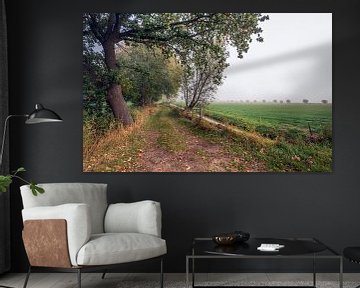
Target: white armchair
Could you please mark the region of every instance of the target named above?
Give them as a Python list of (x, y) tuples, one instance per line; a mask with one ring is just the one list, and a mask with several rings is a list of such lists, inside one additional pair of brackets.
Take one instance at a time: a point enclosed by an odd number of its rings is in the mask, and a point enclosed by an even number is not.
[(81, 271), (106, 270), (118, 264), (149, 259), (159, 257), (161, 264), (160, 283), (163, 288), (163, 281), (162, 256), (167, 253), (166, 241), (161, 238), (161, 211), (159, 203), (147, 200), (133, 203), (107, 204), (106, 184), (84, 183), (55, 183), (38, 185), (45, 189), (45, 193), (34, 197), (28, 185), (20, 187), (24, 208), (22, 212), (24, 224), (23, 239), (30, 265), (24, 285), (26, 287), (31, 271), (39, 267), (53, 268), (62, 271), (78, 272), (78, 287), (81, 288)]

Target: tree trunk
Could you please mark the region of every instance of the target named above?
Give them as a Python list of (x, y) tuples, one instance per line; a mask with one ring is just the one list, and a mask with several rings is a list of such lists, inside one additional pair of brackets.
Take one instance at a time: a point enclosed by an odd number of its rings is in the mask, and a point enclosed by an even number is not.
[[(117, 83), (110, 83), (107, 93), (107, 100), (112, 110), (114, 117), (120, 121), (125, 125), (133, 124), (133, 119), (131, 115), (125, 100), (122, 93), (121, 85)], [(110, 38), (103, 45), (106, 66), (109, 72), (115, 71), (117, 68), (116, 61), (115, 48), (115, 44)]]

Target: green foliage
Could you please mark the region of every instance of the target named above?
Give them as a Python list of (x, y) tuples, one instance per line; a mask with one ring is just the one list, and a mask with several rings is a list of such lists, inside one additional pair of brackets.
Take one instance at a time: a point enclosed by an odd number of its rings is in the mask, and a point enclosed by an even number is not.
[(31, 181), (29, 185), (33, 195), (36, 196), (39, 194), (42, 194), (46, 191), (41, 187), (37, 186), (37, 184), (35, 182)]
[[(122, 70), (118, 71), (109, 54), (104, 54), (97, 52), (96, 45), (106, 48), (115, 48), (115, 44), (130, 46), (142, 44), (161, 52), (165, 58), (176, 57), (188, 71), (187, 77), (194, 79), (191, 70), (201, 72), (208, 71), (215, 71), (214, 76), (209, 83), (198, 84), (207, 86), (208, 94), (204, 90), (200, 95), (210, 97), (217, 85), (221, 84), (222, 76), (227, 55), (223, 50), (228, 44), (236, 47), (240, 59), (248, 50), (253, 35), (257, 35), (257, 39), (260, 43), (264, 39), (260, 36), (261, 30), (259, 23), (270, 18), (259, 13), (84, 13), (83, 18), (83, 32), (84, 68), (84, 108), (90, 113), (96, 113), (97, 109), (103, 113), (110, 112), (106, 107), (105, 95), (111, 84), (120, 83), (126, 94), (126, 98), (138, 104), (142, 102), (153, 101), (162, 94), (170, 96), (179, 84), (176, 73), (169, 77), (160, 67), (161, 60), (158, 56), (154, 58), (147, 58), (152, 64), (145, 64), (145, 58), (149, 57), (149, 53), (138, 53), (140, 64), (136, 73)], [(206, 67), (206, 63), (216, 66)], [(122, 97), (120, 89), (117, 96)], [(120, 65), (120, 70), (127, 65)], [(102, 64), (97, 60), (102, 59)]]
[(186, 57), (185, 72), (183, 76), (183, 81), (182, 85), (183, 97), (185, 101), (186, 108), (191, 110), (196, 107), (203, 107), (211, 102), (216, 92), (219, 85), (220, 86), (224, 77), (223, 72), (228, 65), (226, 62), (226, 58), (227, 52), (226, 52), (225, 46), (215, 52), (211, 50), (202, 50), (196, 51)]
[[(216, 51), (225, 44), (230, 44), (236, 47), (240, 58), (249, 48), (249, 44), (252, 40), (251, 37), (254, 33), (259, 41), (264, 41), (260, 34), (262, 31), (258, 24), (262, 21), (269, 19), (269, 17), (256, 13), (135, 13), (131, 14), (127, 13), (86, 13), (83, 17), (83, 23), (84, 39), (103, 43), (111, 37), (114, 42), (124, 41), (128, 43), (145, 43), (150, 46), (160, 46), (163, 50), (165, 54), (171, 54), (177, 52), (191, 51), (195, 48), (201, 46)], [(114, 25), (109, 28), (108, 25)]]
[(110, 108), (106, 101), (106, 95), (109, 84), (113, 81), (114, 75), (109, 74), (109, 73), (105, 68), (102, 61), (103, 57), (101, 53), (91, 50), (91, 48), (84, 49), (83, 58), (83, 104), (84, 110), (87, 114), (92, 115), (100, 116), (105, 115), (111, 113)]
[(16, 174), (20, 172), (24, 172), (27, 170), (23, 167), (19, 167), (15, 172), (15, 174)]
[(137, 106), (145, 106), (161, 100), (161, 97), (171, 98), (176, 96), (180, 84), (181, 74), (181, 68), (174, 58), (167, 59), (162, 53), (160, 49), (150, 49), (143, 45), (137, 45), (130, 47), (123, 47), (124, 51), (119, 54), (118, 67), (118, 73), (123, 92), (125, 99)]
[(11, 175), (0, 175), (0, 191), (2, 192), (6, 192), (8, 188), (12, 182), (12, 178)]
[(39, 194), (43, 194), (45, 191), (43, 188), (38, 186), (35, 182), (31, 181), (30, 182), (19, 176), (16, 174), (27, 171), (22, 166), (15, 171), (10, 174), (6, 175), (0, 175), (0, 192), (6, 192), (10, 185), (13, 181), (13, 178), (16, 178), (29, 185), (33, 195), (36, 196)]

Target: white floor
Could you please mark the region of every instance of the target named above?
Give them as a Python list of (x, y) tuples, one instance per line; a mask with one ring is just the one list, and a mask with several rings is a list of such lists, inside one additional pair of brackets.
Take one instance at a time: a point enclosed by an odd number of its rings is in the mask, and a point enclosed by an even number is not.
[[(223, 273), (221, 274), (214, 273), (210, 274), (197, 274), (197, 284), (205, 283), (207, 285), (214, 283), (232, 283), (240, 282), (237, 284), (248, 283), (252, 283), (249, 285), (262, 285), (273, 282), (277, 284), (294, 282), (294, 285), (305, 282), (307, 286), (312, 284), (312, 274), (302, 273), (297, 274), (289, 273), (247, 273), (235, 274)], [(101, 280), (101, 273), (83, 273), (82, 278), (82, 288), (104, 287), (108, 288), (129, 287), (142, 287), (141, 283), (146, 283), (146, 287), (156, 287), (159, 280), (159, 274), (151, 274), (153, 273), (142, 274), (108, 273), (105, 280)], [(77, 288), (76, 273), (32, 273), (27, 288)], [(8, 286), (16, 288), (22, 288), (26, 274), (17, 273), (17, 274), (10, 273), (0, 276), (0, 285)], [(165, 274), (165, 287), (185, 287), (185, 274)], [(338, 279), (338, 274), (332, 273), (318, 273), (317, 278), (320, 287), (327, 286), (326, 283), (331, 282), (332, 287), (337, 287)], [(344, 287), (353, 287), (360, 284), (360, 273), (346, 273), (344, 276)]]

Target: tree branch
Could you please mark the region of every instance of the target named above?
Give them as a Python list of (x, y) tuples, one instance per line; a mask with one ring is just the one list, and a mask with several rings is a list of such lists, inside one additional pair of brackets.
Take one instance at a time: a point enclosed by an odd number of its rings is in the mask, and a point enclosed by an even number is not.
[(110, 13), (109, 17), (108, 18), (106, 32), (106, 38), (107, 38), (114, 32), (114, 28), (116, 20), (116, 17), (114, 13)]
[(113, 31), (115, 32), (120, 31), (120, 23), (121, 25), (120, 20), (120, 13), (116, 13), (115, 15), (115, 19), (116, 18), (114, 27)]
[[(125, 37), (133, 37), (141, 35), (139, 34), (146, 35), (149, 33), (160, 32), (158, 31), (169, 29), (169, 27), (174, 28), (178, 26), (187, 25), (194, 23), (202, 19), (206, 19), (211, 18), (217, 14), (215, 13), (210, 13), (212, 14), (204, 15), (200, 15), (191, 19), (187, 20), (179, 21), (171, 23), (167, 26), (163, 25), (156, 26), (145, 28), (138, 27), (127, 31), (123, 32), (118, 31), (117, 39), (122, 40), (124, 36)], [(164, 37), (164, 41), (168, 41), (172, 39), (172, 38), (165, 39)]]
[(105, 36), (99, 25), (97, 21), (96, 16), (94, 13), (89, 13), (90, 18), (89, 25), (92, 32), (96, 38), (100, 43), (103, 43), (105, 40)]

